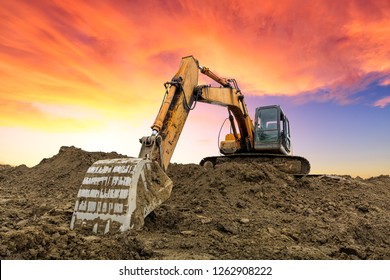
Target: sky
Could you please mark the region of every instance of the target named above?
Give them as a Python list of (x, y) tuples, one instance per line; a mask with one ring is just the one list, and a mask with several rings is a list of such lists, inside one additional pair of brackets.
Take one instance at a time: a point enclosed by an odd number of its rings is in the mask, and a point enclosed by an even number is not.
[[(89, 151), (112, 151), (137, 157), (140, 149), (139, 138), (150, 135), (152, 125), (165, 92), (163, 84), (171, 79), (178, 69), (181, 57), (193, 54), (201, 63), (223, 77), (237, 79), (253, 118), (255, 107), (276, 104), (281, 105), (290, 120), (294, 154), (308, 158), (312, 167), (312, 173), (343, 174), (365, 177), (390, 174), (390, 39), (390, 0), (320, 0), (306, 1), (280, 0), (202, 1), (178, 0), (174, 1), (148, 0), (89, 1), (3, 0), (0, 6), (0, 164), (35, 166), (43, 159), (55, 155), (62, 146), (74, 146)], [(226, 108), (200, 103), (190, 114), (171, 162), (184, 163), (197, 163), (205, 156), (218, 155), (218, 132), (227, 114)], [(206, 78), (200, 78), (200, 83), (211, 83)]]

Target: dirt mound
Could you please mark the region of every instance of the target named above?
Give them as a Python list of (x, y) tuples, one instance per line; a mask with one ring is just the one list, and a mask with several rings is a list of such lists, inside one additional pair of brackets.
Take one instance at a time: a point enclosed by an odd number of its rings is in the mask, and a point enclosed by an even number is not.
[(195, 164), (171, 164), (167, 172), (175, 184), (171, 198), (162, 205), (146, 219), (144, 228), (139, 231), (120, 234), (99, 235), (68, 230), (78, 189), (88, 167), (97, 160), (102, 159), (124, 157), (115, 153), (88, 152), (72, 147), (62, 147), (57, 155), (41, 161), (37, 166), (30, 168), (23, 166), (15, 167), (0, 165), (0, 259), (7, 259), (390, 259), (389, 225), (390, 207), (388, 203), (390, 196), (390, 176), (381, 176), (364, 180), (347, 176), (325, 176), (298, 178), (285, 174), (266, 164), (250, 163), (226, 163), (219, 165), (213, 170), (207, 170)]

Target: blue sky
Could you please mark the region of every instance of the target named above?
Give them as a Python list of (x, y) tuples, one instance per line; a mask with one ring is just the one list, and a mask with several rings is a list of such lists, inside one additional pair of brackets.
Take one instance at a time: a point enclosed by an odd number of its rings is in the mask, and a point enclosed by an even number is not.
[(389, 125), (390, 115), (390, 106), (380, 107), (373, 105), (377, 100), (390, 94), (390, 87), (374, 83), (362, 91), (354, 93), (350, 96), (351, 100), (349, 104), (340, 104), (337, 100), (323, 101), (314, 101), (310, 97), (307, 102), (300, 97), (271, 96), (263, 97), (250, 97), (246, 99), (252, 112), (256, 106), (272, 104), (277, 104), (283, 107), (290, 120), (294, 150), (294, 154), (304, 156), (312, 163), (312, 173), (328, 173), (367, 176), (386, 174), (390, 174), (390, 129)]

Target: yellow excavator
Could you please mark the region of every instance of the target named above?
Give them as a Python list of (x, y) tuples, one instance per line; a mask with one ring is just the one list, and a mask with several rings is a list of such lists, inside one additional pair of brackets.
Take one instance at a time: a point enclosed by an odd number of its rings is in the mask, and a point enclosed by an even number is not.
[[(289, 121), (280, 106), (264, 106), (256, 109), (254, 123), (250, 118), (244, 98), (235, 80), (222, 78), (218, 76), (206, 67), (201, 66), (193, 56), (182, 57), (180, 68), (170, 82), (165, 83), (166, 92), (162, 104), (152, 128), (152, 135), (140, 138), (141, 146), (138, 158), (122, 158), (97, 161), (89, 167), (79, 190), (71, 222), (70, 229), (90, 229), (96, 233), (116, 232), (142, 228), (146, 216), (170, 197), (173, 183), (166, 174), (167, 169), (188, 115), (198, 102), (202, 102), (227, 107), (231, 127), (231, 131), (220, 144), (221, 156), (206, 157), (199, 163), (206, 168), (211, 168), (218, 164), (229, 161), (249, 162), (247, 161), (266, 162), (287, 173), (300, 175), (310, 173), (310, 164), (305, 158), (292, 155), (291, 146)], [(198, 85), (198, 76), (199, 72), (219, 83), (220, 87), (214, 87), (207, 85)]]

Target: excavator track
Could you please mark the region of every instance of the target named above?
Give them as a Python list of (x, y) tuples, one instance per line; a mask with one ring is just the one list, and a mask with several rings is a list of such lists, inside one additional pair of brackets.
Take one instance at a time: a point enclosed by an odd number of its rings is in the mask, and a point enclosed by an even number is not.
[(201, 160), (200, 165), (205, 166), (206, 168), (215, 166), (222, 163), (231, 162), (248, 163), (252, 162), (263, 163), (267, 163), (272, 165), (279, 170), (292, 175), (305, 175), (309, 174), (310, 170), (310, 164), (308, 160), (302, 157), (298, 156), (271, 154), (248, 153), (244, 154), (239, 154), (219, 156), (206, 157)]

